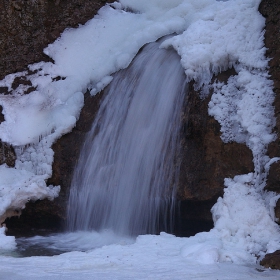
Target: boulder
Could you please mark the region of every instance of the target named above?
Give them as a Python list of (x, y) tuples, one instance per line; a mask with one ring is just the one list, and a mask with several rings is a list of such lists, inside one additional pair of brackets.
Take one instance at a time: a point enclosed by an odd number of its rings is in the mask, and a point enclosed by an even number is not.
[(280, 269), (280, 250), (278, 250), (276, 251), (268, 254), (261, 260), (260, 264), (265, 267), (267, 268), (276, 269)]
[(50, 58), (43, 54), (43, 49), (58, 38), (63, 31), (67, 28), (76, 27), (80, 24), (83, 24), (94, 16), (99, 9), (107, 2), (114, 2), (111, 0), (36, 0), (31, 1), (21, 0), (16, 0), (10, 1), (4, 0), (0, 0), (0, 80), (8, 74), (20, 71), (25, 70), (27, 65), (33, 63), (41, 61), (50, 61)]

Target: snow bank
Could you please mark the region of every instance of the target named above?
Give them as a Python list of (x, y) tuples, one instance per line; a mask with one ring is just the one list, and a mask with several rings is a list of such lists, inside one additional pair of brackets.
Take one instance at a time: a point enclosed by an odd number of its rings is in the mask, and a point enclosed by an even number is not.
[[(145, 44), (165, 35), (178, 34), (162, 43), (162, 47), (174, 47), (179, 54), (188, 80), (195, 80), (197, 89), (202, 88), (202, 97), (212, 88), (214, 93), (209, 104), (209, 113), (220, 122), (222, 129), (222, 138), (225, 142), (234, 141), (247, 144), (254, 154), (255, 173), (224, 180), (226, 188), (224, 197), (219, 199), (213, 210), (215, 228), (209, 233), (200, 234), (187, 240), (182, 252), (185, 259), (192, 259), (207, 264), (221, 261), (242, 262), (255, 262), (258, 255), (262, 256), (265, 252), (280, 248), (280, 231), (269, 214), (276, 197), (262, 192), (266, 177), (265, 168), (271, 160), (265, 154), (268, 143), (273, 140), (272, 128), (274, 124), (272, 103), (273, 99), (272, 82), (268, 80), (267, 63), (263, 41), (264, 20), (258, 12), (259, 0), (232, 0), (228, 1), (200, 0), (151, 1), (121, 0), (101, 9), (96, 17), (83, 26), (65, 31), (58, 40), (45, 49), (45, 53), (54, 60), (55, 64), (42, 62), (29, 66), (30, 71), (8, 75), (4, 80), (0, 81), (0, 86), (7, 86), (11, 95), (0, 95), (0, 102), (6, 120), (0, 124), (0, 138), (15, 147), (17, 158), (15, 169), (2, 166), (0, 170), (2, 199), (0, 215), (10, 209), (21, 208), (28, 199), (54, 198), (58, 193), (59, 187), (50, 188), (45, 186), (45, 180), (51, 176), (51, 166), (53, 159), (52, 143), (62, 135), (73, 128), (83, 105), (83, 94), (88, 88), (94, 95), (112, 80), (112, 73), (122, 68), (127, 67), (140, 48)], [(230, 78), (227, 83), (216, 83), (210, 87), (209, 83), (214, 75), (231, 67), (235, 69), (237, 75)], [(36, 90), (27, 95), (23, 94), (27, 87), (20, 86), (16, 89), (12, 89), (13, 80), (19, 76), (24, 76)]]
[(4, 253), (8, 251), (13, 250), (16, 248), (16, 244), (15, 237), (11, 236), (6, 236), (5, 234), (5, 230), (6, 230), (5, 226), (4, 226), (0, 228), (0, 254)]
[(226, 2), (214, 3), (211, 1), (213, 5), (208, 5), (206, 10), (201, 12), (200, 18), (197, 20), (181, 34), (167, 41), (162, 45), (165, 47), (172, 45), (177, 51), (181, 57), (181, 61), (186, 73), (188, 80), (195, 79), (198, 88), (209, 83), (213, 75), (229, 68), (238, 66), (239, 64), (244, 65), (250, 69), (255, 68), (265, 69), (267, 66), (267, 61), (265, 57), (265, 49), (263, 43), (263, 31), (265, 19), (258, 13), (258, 3), (261, 1), (248, 1), (236, 0)]
[[(13, 168), (9, 168), (3, 165), (0, 168), (0, 199), (1, 207), (0, 216), (2, 217), (1, 222), (2, 224), (7, 216), (15, 216), (18, 210), (23, 209), (27, 201), (47, 198), (51, 199), (57, 195), (55, 194), (59, 191), (59, 187), (51, 187), (47, 188), (43, 176), (37, 175), (25, 170), (17, 170)], [(16, 213), (12, 213), (13, 210)]]
[(1, 272), (0, 279), (11, 280), (33, 279), (40, 280), (46, 279), (61, 280), (84, 280), (93, 279), (106, 280), (110, 279), (135, 280), (145, 279), (164, 280), (181, 280), (185, 279), (192, 280), (201, 280), (205, 279), (210, 280), (224, 279), (231, 280), (246, 280), (250, 279), (263, 280), (278, 280), (280, 277), (280, 272), (262, 268), (257, 266), (251, 266), (239, 265), (226, 262), (226, 263), (212, 263), (213, 255), (216, 256), (215, 250), (211, 250), (210, 245), (201, 243), (200, 251), (204, 253), (204, 257), (197, 260), (196, 258), (190, 259), (186, 258), (186, 247), (193, 245), (185, 238), (180, 238), (163, 233), (158, 236), (153, 235), (139, 236), (134, 244), (125, 245), (120, 243), (103, 247), (92, 251), (84, 252), (73, 252), (51, 257), (38, 257), (24, 258), (6, 257), (0, 256), (0, 268)]
[[(224, 261), (243, 262), (249, 259), (253, 261), (257, 257), (263, 257), (267, 253), (272, 252), (280, 246), (279, 231), (279, 226), (273, 221), (267, 208), (261, 193), (257, 189), (254, 184), (254, 174), (247, 174), (245, 175), (237, 176), (233, 179), (225, 179), (225, 192), (223, 198), (219, 198), (212, 210), (215, 227), (212, 231), (220, 237), (223, 243), (222, 254), (221, 259)], [(236, 254), (237, 250), (240, 253)]]

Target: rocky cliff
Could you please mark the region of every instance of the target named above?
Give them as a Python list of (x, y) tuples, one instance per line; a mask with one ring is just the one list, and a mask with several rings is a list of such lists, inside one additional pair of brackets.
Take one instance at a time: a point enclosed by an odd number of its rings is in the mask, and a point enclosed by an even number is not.
[[(270, 72), (271, 78), (274, 82), (275, 102), (274, 100), (276, 123), (275, 130), (276, 136), (276, 140), (268, 146), (268, 154), (271, 158), (276, 157), (280, 157), (280, 6), (278, 1), (268, 0), (263, 0), (261, 4), (259, 9), (262, 14), (266, 19), (266, 23), (265, 44), (267, 48), (267, 56), (271, 59), (269, 63), (270, 68)], [(271, 165), (267, 181), (266, 189), (274, 192), (280, 193), (280, 160)], [(277, 219), (280, 219), (280, 200), (278, 200), (277, 205), (275, 210)]]
[[(244, 145), (233, 143), (224, 144), (220, 138), (220, 127), (217, 121), (208, 115), (208, 107), (209, 97), (203, 100), (199, 98), (199, 93), (195, 91), (191, 83), (185, 102), (181, 135), (182, 148), (180, 156), (181, 165), (178, 198), (181, 202), (180, 224), (181, 228), (177, 230), (183, 234), (190, 231), (187, 225), (202, 230), (210, 228), (212, 224), (210, 209), (219, 196), (223, 195), (223, 184), (224, 178), (246, 173), (253, 171), (252, 155), (249, 149)], [(74, 27), (85, 22), (92, 17), (105, 1), (54, 0), (14, 1), (0, 0), (0, 67), (1, 71), (0, 78), (9, 73), (25, 69), (26, 65), (34, 62), (48, 59), (42, 52), (43, 48), (56, 39), (63, 30), (68, 27)], [(52, 202), (46, 200), (29, 203), (19, 219), (13, 218), (6, 221), (10, 229), (26, 228), (29, 232), (31, 228), (56, 229), (62, 226), (65, 218), (66, 205), (72, 174), (84, 136), (89, 129), (103, 93), (93, 98), (86, 94), (86, 101), (79, 120), (72, 132), (64, 136), (54, 144), (55, 158), (53, 165), (53, 176), (49, 179), (48, 184), (61, 185), (61, 196)], [(279, 109), (280, 104), (279, 95), (280, 86), (279, 59), (280, 51), (279, 20), (279, 5), (272, 0), (263, 0), (260, 10), (267, 19), (266, 45), (269, 49), (268, 56), (273, 58), (270, 62), (272, 78), (275, 82), (276, 98), (275, 102), (277, 118), (276, 134), (280, 132)], [(280, 192), (279, 175), (280, 164), (276, 163), (272, 167), (269, 175), (267, 188)], [(279, 156), (280, 152), (279, 138), (269, 148), (269, 156)], [(226, 82), (230, 75), (234, 75), (234, 71), (229, 70), (214, 77), (220, 80)], [(13, 165), (14, 157), (11, 149), (9, 153), (10, 165)], [(277, 214), (280, 218), (280, 204), (278, 203)]]
[(83, 24), (94, 16), (101, 6), (110, 1), (96, 0), (91, 1), (89, 0), (84, 1), (80, 0), (32, 0), (28, 1), (20, 0), (0, 0), (0, 80), (7, 74), (26, 69), (26, 65), (40, 61), (50, 60), (47, 56), (43, 54), (43, 50), (47, 45), (55, 40), (65, 28), (76, 27), (80, 24)]
[[(268, 148), (268, 154), (271, 158), (276, 157), (280, 157), (280, 8), (279, 1), (271, 0), (262, 0), (259, 10), (266, 19), (266, 23), (265, 44), (267, 48), (267, 55), (270, 59), (269, 65), (271, 78), (274, 82), (275, 102), (274, 100), (276, 122), (275, 131), (276, 137), (275, 141), (270, 144)], [(266, 189), (280, 194), (280, 161), (279, 161), (272, 164), (269, 171), (267, 182)], [(279, 250), (271, 254), (267, 254), (265, 258), (261, 261), (261, 265), (271, 268), (280, 269), (280, 252)], [(278, 220), (279, 225), (280, 223), (280, 198), (275, 206), (275, 215)]]

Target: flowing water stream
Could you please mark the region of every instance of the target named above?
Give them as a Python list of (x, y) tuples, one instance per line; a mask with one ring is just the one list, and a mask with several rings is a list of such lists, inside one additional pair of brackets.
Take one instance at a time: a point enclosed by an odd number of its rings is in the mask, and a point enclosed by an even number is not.
[[(98, 113), (82, 148), (79, 160), (74, 173), (71, 187), (68, 207), (67, 230), (66, 234), (30, 238), (29, 242), (35, 246), (48, 247), (58, 251), (85, 250), (125, 239), (128, 243), (130, 238), (139, 234), (154, 233), (161, 231), (172, 232), (177, 180), (178, 182), (179, 163), (176, 156), (180, 150), (179, 138), (181, 113), (185, 91), (185, 75), (178, 56), (174, 50), (159, 49), (160, 41), (146, 45), (136, 57), (129, 67), (116, 73), (112, 82), (106, 91)], [(18, 242), (26, 245), (26, 238)]]
[(159, 49), (159, 43), (153, 43), (146, 46), (136, 58), (128, 69), (118, 72), (107, 91), (91, 130), (87, 135), (73, 179), (71, 187), (68, 211), (68, 230), (99, 230), (110, 229), (119, 234), (132, 235), (147, 233), (156, 233), (160, 230), (171, 231), (177, 180), (178, 167), (175, 163), (175, 157), (179, 147), (180, 118), (184, 95), (184, 71), (180, 64), (179, 57), (173, 50)]

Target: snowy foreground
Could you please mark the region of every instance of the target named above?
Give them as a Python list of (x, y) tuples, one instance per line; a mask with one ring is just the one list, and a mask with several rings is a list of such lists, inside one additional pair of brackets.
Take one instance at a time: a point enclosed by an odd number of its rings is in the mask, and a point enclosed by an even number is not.
[[(259, 0), (231, 0), (227, 1), (205, 0), (121, 0), (101, 9), (96, 17), (83, 26), (65, 31), (58, 40), (44, 50), (54, 60), (55, 64), (42, 62), (29, 66), (29, 71), (9, 75), (0, 82), (0, 86), (8, 88), (12, 95), (0, 95), (0, 102), (6, 120), (0, 124), (0, 139), (14, 146), (17, 157), (15, 169), (0, 165), (0, 217), (2, 221), (13, 211), (20, 209), (30, 200), (47, 198), (52, 199), (59, 194), (59, 186), (46, 186), (45, 180), (51, 176), (53, 156), (51, 144), (74, 127), (83, 104), (83, 93), (88, 89), (95, 94), (111, 82), (113, 73), (122, 68), (126, 68), (142, 46), (170, 33), (176, 35), (164, 41), (161, 47), (173, 47), (178, 53), (188, 81), (195, 79), (197, 89), (201, 89), (201, 98), (208, 94), (210, 81), (214, 74), (233, 67), (237, 74), (229, 79), (228, 84), (216, 83), (212, 86), (214, 93), (209, 104), (209, 114), (221, 123), (222, 141), (244, 143), (253, 151), (255, 172), (238, 176), (232, 179), (225, 179), (225, 192), (212, 209), (215, 226), (209, 233), (202, 233), (190, 238), (178, 238), (165, 234), (158, 236), (139, 236), (136, 241), (110, 242), (101, 245), (112, 244), (92, 250), (88, 240), (88, 252), (69, 252), (59, 256), (23, 258), (11, 257), (16, 246), (15, 238), (5, 236), (3, 227), (0, 231), (0, 279), (190, 279), (280, 279), (280, 271), (258, 271), (256, 262), (268, 252), (272, 252), (280, 248), (280, 236), (279, 227), (274, 221), (273, 210), (278, 198), (274, 193), (264, 192), (265, 180), (270, 164), (279, 159), (270, 159), (265, 155), (267, 146), (274, 138), (272, 131), (275, 122), (272, 104), (274, 97), (271, 82), (268, 78), (268, 67), (263, 40), (265, 20), (258, 12)], [(23, 94), (29, 87), (22, 85), (12, 90), (13, 79), (23, 75), (37, 89), (28, 95)]]
[(4, 257), (0, 258), (0, 279), (7, 280), (36, 279), (36, 280), (47, 279), (57, 280), (66, 279), (76, 280), (93, 279), (117, 279), (121, 280), (126, 279), (155, 279), (159, 280), (166, 279), (179, 280), (183, 279), (232, 280), (264, 279), (271, 280), (280, 280), (280, 271), (265, 270), (254, 265), (240, 265), (229, 263), (221, 263), (213, 262), (212, 256), (215, 255), (215, 251), (209, 249), (211, 245), (202, 244), (197, 244), (195, 249), (201, 252), (202, 256), (198, 260), (195, 254), (190, 257), (186, 257), (186, 251), (190, 250), (187, 238), (180, 238), (165, 234), (158, 236), (139, 236), (135, 244), (129, 245), (123, 245), (126, 241), (120, 242), (122, 245), (118, 244), (108, 246), (85, 253), (79, 252), (74, 252), (52, 257), (41, 257), (23, 258), (19, 259), (10, 257)]

